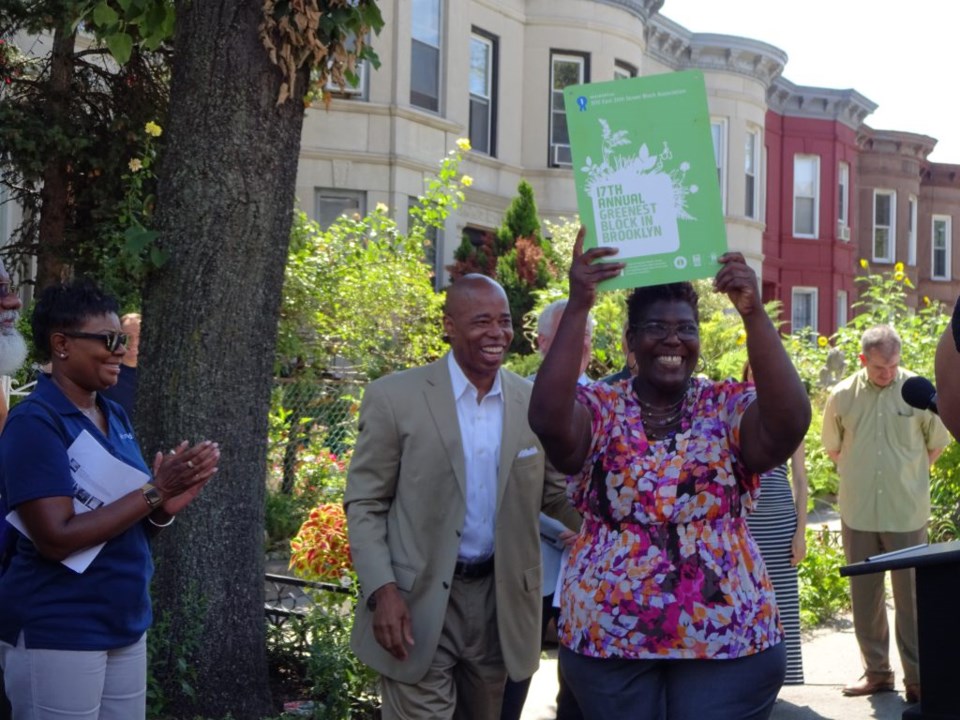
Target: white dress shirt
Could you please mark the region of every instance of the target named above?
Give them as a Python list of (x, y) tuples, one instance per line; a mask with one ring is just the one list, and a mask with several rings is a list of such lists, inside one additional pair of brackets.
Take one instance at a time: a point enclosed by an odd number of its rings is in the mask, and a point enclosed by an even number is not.
[(493, 555), (499, 460), (503, 420), (503, 401), (499, 371), (489, 392), (478, 402), (478, 390), (467, 378), (451, 353), (447, 356), (459, 426), (465, 464), (466, 480), (466, 517), (458, 554), (460, 560), (472, 562), (484, 560)]

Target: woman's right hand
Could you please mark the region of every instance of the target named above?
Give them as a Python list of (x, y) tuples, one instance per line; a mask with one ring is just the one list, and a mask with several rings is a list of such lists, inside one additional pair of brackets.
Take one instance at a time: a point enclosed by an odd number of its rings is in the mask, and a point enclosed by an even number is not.
[(618, 276), (626, 266), (624, 262), (596, 262), (601, 258), (617, 255), (618, 249), (611, 247), (596, 247), (583, 252), (583, 243), (587, 228), (581, 226), (577, 235), (573, 251), (573, 257), (569, 275), (570, 295), (568, 303), (578, 307), (592, 308), (596, 300), (597, 284), (603, 281)]
[(190, 498), (191, 501), (204, 483), (210, 479), (216, 471), (220, 455), (218, 444), (211, 441), (203, 441), (192, 446), (187, 441), (183, 441), (167, 454), (158, 451), (153, 464), (153, 482), (166, 502), (195, 488)]

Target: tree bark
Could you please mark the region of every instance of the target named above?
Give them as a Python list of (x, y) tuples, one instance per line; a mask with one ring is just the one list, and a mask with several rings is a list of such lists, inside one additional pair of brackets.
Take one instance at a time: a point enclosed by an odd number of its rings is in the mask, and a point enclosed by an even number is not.
[[(264, 621), (264, 509), (268, 415), (278, 317), (294, 200), (295, 182), (304, 107), (297, 99), (276, 107), (281, 75), (269, 60), (257, 34), (261, 3), (248, 0), (178, 1), (172, 84), (165, 156), (160, 169), (157, 214), (160, 247), (170, 254), (168, 262), (148, 279), (144, 295), (140, 390), (136, 409), (146, 452), (168, 449), (181, 439), (219, 441), (222, 455), (219, 472), (171, 528), (161, 533), (156, 544), (155, 615), (171, 622), (163, 643), (173, 655), (184, 652), (194, 673), (192, 698), (181, 694), (176, 678), (166, 680), (163, 690), (172, 717), (224, 717), (229, 711), (236, 720), (258, 719), (271, 712), (266, 663)], [(303, 96), (304, 74), (293, 97)]]
[[(64, 249), (66, 242), (65, 236), (68, 223), (69, 189), (69, 167), (61, 153), (53, 153), (43, 168), (40, 201), (41, 211), (38, 226), (38, 263), (36, 283), (37, 291), (64, 279)], [(48, 101), (43, 113), (52, 127), (63, 127), (71, 102), (72, 83), (75, 69), (74, 50), (76, 34), (61, 25), (54, 33), (51, 50)]]

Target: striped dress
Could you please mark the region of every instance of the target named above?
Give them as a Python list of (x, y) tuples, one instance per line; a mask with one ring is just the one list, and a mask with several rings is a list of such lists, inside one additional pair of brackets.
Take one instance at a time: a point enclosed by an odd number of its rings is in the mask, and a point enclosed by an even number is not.
[(787, 466), (783, 465), (762, 475), (760, 497), (755, 510), (746, 518), (749, 528), (759, 547), (775, 590), (787, 653), (787, 668), (785, 684), (804, 684), (801, 650), (798, 581), (797, 569), (790, 564), (792, 539), (797, 528), (797, 516), (795, 504), (787, 474)]

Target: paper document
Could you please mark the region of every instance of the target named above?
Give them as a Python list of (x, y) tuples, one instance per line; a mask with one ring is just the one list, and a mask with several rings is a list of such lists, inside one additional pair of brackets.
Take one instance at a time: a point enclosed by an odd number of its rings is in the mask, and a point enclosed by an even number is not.
[[(83, 430), (67, 450), (74, 487), (74, 509), (77, 514), (90, 511), (112, 502), (140, 487), (151, 479), (147, 474), (114, 457), (87, 431)], [(61, 562), (77, 573), (83, 573), (100, 552), (105, 542), (73, 553)], [(22, 533), (32, 540), (16, 510), (7, 515), (7, 521)]]
[(599, 246), (618, 248), (618, 255), (604, 260), (627, 263), (621, 275), (598, 284), (601, 290), (637, 287), (714, 276), (719, 269), (718, 257), (728, 249), (718, 174), (720, 151), (714, 147), (703, 72), (684, 71), (599, 83), (567, 86), (564, 90), (565, 111), (569, 133), (571, 157), (581, 221), (588, 230), (583, 249)]

